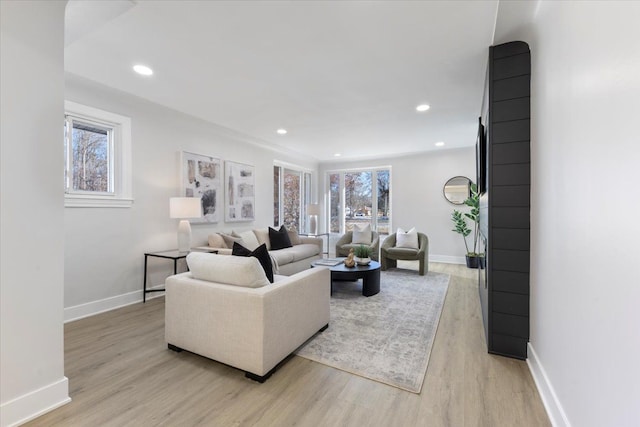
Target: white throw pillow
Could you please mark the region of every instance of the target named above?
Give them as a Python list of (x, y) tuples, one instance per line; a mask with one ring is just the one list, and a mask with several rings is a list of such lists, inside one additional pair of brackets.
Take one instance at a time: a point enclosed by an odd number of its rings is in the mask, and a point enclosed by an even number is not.
[(267, 250), (271, 250), (271, 245), (269, 237), (268, 228), (265, 228), (261, 229), (254, 229), (253, 231), (257, 239), (259, 245), (265, 244), (267, 249)]
[(372, 242), (372, 233), (370, 224), (367, 224), (365, 227), (361, 228), (356, 225), (354, 225), (352, 237), (352, 244), (361, 244), (370, 245)]
[(238, 233), (234, 230), (231, 235), (235, 237), (240, 237), (243, 241), (238, 243), (241, 244), (248, 249), (252, 251), (256, 249), (260, 244), (253, 230), (243, 231), (245, 232)]
[(414, 226), (413, 228), (406, 232), (402, 228), (398, 228), (396, 235), (396, 247), (402, 248), (419, 249), (419, 245), (417, 232)]
[(245, 287), (256, 288), (271, 284), (270, 283), (258, 259), (254, 257), (228, 256), (197, 252), (188, 253), (186, 260), (192, 276), (196, 279), (225, 284)]

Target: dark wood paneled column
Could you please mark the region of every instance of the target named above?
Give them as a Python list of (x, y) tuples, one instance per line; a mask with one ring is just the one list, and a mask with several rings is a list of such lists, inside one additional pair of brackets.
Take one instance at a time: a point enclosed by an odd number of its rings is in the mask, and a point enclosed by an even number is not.
[[(511, 42), (490, 48), (489, 70), (485, 95), (488, 99), (485, 122), (488, 126), (487, 137), (487, 191), (482, 199), (482, 207), (487, 213), (484, 217), (488, 223), (481, 227), (487, 245), (486, 288), (480, 290), (489, 352), (522, 359), (526, 359), (529, 334), (530, 196), (530, 51), (525, 42)], [(480, 287), (485, 288), (483, 279)]]

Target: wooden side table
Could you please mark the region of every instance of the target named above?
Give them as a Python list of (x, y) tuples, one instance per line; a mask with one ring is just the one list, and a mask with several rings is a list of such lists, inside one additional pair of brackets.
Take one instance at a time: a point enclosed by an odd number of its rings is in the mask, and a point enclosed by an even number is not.
[(164, 292), (165, 288), (159, 289), (147, 289), (147, 273), (148, 257), (154, 257), (173, 260), (173, 275), (177, 274), (177, 264), (178, 260), (183, 259), (191, 252), (205, 252), (218, 254), (218, 250), (192, 249), (187, 252), (181, 252), (177, 250), (171, 250), (145, 253), (144, 264), (143, 294), (143, 303), (146, 303), (146, 294), (154, 292)]

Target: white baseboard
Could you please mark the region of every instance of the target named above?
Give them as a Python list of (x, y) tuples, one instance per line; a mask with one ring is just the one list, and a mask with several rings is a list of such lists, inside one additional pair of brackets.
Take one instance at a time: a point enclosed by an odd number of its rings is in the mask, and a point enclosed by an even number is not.
[(23, 424), (72, 401), (68, 393), (68, 379), (65, 377), (53, 383), (4, 403), (0, 407), (0, 426), (5, 427), (11, 427)]
[(527, 363), (542, 400), (544, 406), (550, 419), (551, 423), (554, 427), (572, 427), (550, 381), (531, 343), (528, 343), (528, 354)]
[(461, 257), (457, 256), (437, 255), (429, 255), (429, 261), (432, 262), (436, 262), (452, 264), (461, 264), (466, 265), (466, 260), (464, 256)]
[[(140, 290), (124, 294), (66, 308), (64, 310), (64, 321), (65, 323), (77, 320), (104, 312), (113, 310), (122, 307), (140, 302), (142, 302), (142, 292)], [(164, 295), (164, 292), (157, 292), (152, 294), (148, 294), (146, 299), (148, 300)], [(163, 288), (165, 284), (161, 284), (147, 289)]]

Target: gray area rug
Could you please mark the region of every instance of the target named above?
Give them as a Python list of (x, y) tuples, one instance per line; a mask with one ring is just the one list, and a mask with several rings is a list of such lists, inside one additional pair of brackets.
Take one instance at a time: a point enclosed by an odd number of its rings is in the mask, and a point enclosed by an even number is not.
[(431, 273), (420, 277), (416, 271), (393, 269), (381, 273), (381, 292), (369, 298), (362, 296), (362, 282), (334, 282), (329, 328), (308, 341), (296, 351), (297, 355), (338, 369), (415, 393), (420, 393), (449, 283), (449, 274)]

